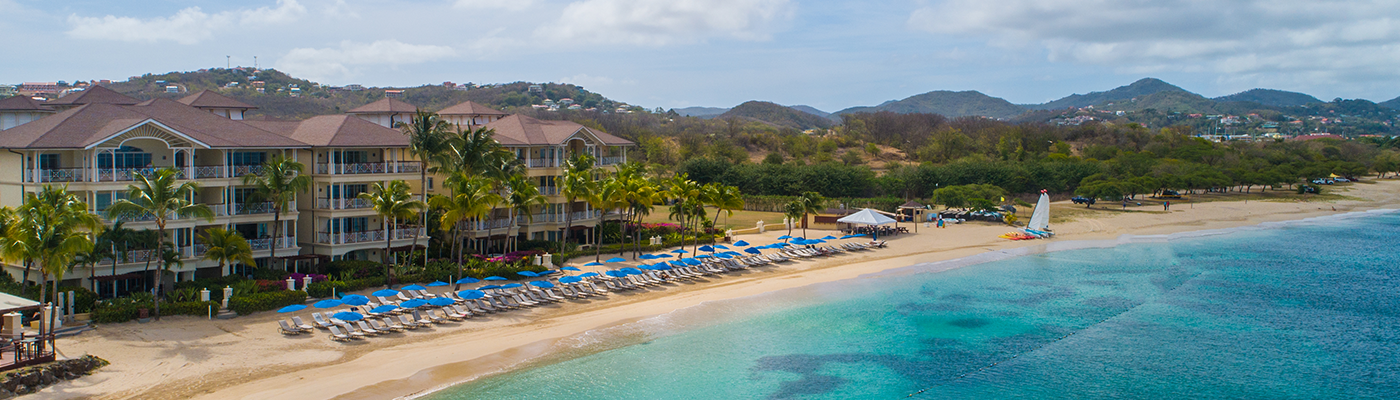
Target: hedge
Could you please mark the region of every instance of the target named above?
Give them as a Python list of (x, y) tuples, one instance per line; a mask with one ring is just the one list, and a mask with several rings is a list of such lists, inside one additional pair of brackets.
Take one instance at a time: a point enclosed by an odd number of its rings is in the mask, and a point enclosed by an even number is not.
[(344, 281), (326, 281), (313, 283), (306, 288), (306, 292), (309, 297), (320, 298), (326, 298), (331, 297), (333, 288), (335, 293), (342, 293), (354, 291), (372, 287), (381, 286), (385, 286), (385, 279), (381, 277), (370, 277), (372, 278), (355, 279)]
[[(92, 321), (98, 323), (116, 323), (125, 322), (137, 319), (141, 308), (146, 308), (150, 316), (155, 316), (155, 311), (152, 303), (128, 303), (130, 304), (113, 305), (109, 304), (94, 309), (90, 315)], [(165, 316), (180, 315), (201, 316), (207, 316), (209, 312), (209, 307), (213, 307), (217, 312), (221, 303), (212, 301), (208, 302), (191, 301), (189, 302), (163, 302), (160, 306), (161, 314)]]
[(229, 302), (229, 308), (240, 315), (247, 315), (255, 312), (273, 310), (289, 305), (306, 303), (307, 293), (303, 291), (277, 291), (232, 297)]

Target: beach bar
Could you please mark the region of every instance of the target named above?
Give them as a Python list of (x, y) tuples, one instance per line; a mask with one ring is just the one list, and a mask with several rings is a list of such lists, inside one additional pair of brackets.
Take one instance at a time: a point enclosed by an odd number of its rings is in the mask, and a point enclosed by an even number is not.
[(0, 292), (0, 371), (4, 371), (47, 362), (55, 361), (54, 344), (54, 335), (50, 333), (41, 335), (26, 333), (23, 323), (25, 313), (35, 313), (39, 316), (41, 307), (39, 302)]

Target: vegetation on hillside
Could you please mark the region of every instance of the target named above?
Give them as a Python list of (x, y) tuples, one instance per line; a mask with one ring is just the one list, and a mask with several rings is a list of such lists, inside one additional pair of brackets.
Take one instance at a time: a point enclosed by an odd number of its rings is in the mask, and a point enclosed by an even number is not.
[(776, 126), (803, 130), (815, 128), (826, 128), (835, 124), (832, 120), (807, 112), (769, 102), (759, 101), (750, 101), (741, 104), (715, 117), (719, 119), (731, 119), (738, 118), (768, 123)]
[(1300, 106), (1315, 103), (1321, 103), (1322, 101), (1310, 95), (1300, 93), (1269, 89), (1263, 89), (1258, 88), (1225, 96), (1215, 98), (1212, 100), (1223, 102), (1252, 102), (1267, 106), (1281, 107)]
[(895, 101), (890, 101), (874, 107), (854, 107), (835, 112), (836, 115), (886, 111), (904, 114), (915, 113), (927, 113), (943, 115), (949, 117), (978, 116), (996, 118), (1010, 118), (1024, 113), (1026, 109), (1000, 98), (992, 97), (976, 91), (934, 91)]

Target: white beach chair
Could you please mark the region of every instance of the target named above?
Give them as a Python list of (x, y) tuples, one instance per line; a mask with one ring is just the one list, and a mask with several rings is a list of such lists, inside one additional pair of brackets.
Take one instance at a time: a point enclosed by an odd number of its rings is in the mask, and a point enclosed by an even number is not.
[(289, 325), (288, 321), (284, 320), (278, 320), (279, 330), (282, 334), (287, 335), (297, 335), (303, 333), (303, 331), (299, 329)]
[(306, 331), (310, 331), (317, 328), (313, 326), (305, 323), (298, 315), (291, 318), (294, 326)]
[(357, 336), (355, 333), (348, 334), (342, 333), (338, 327), (334, 326), (330, 326), (329, 328), (331, 339), (337, 341), (347, 341), (353, 339), (357, 339), (362, 337), (362, 335)]

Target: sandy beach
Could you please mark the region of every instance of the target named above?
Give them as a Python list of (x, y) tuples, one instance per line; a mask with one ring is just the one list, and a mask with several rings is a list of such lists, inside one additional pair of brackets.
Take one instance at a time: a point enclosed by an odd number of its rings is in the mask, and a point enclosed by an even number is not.
[[(919, 263), (947, 260), (1008, 248), (1045, 245), (1046, 241), (1010, 241), (996, 237), (1012, 229), (989, 223), (971, 223), (940, 229), (918, 226), (917, 233), (888, 237), (889, 248), (777, 264), (690, 283), (672, 284), (585, 300), (572, 300), (529, 309), (475, 317), (466, 321), (347, 343), (332, 342), (324, 332), (289, 337), (279, 334), (274, 320), (286, 316), (269, 312), (227, 320), (169, 316), (160, 322), (112, 324), (57, 342), (62, 356), (97, 355), (113, 363), (91, 376), (45, 389), (34, 398), (161, 399), (376, 399), (409, 396), (474, 376), (502, 371), (549, 350), (554, 341), (598, 328), (624, 323), (711, 301), (736, 298), (818, 283), (847, 279)], [(1087, 210), (1067, 202), (1055, 203), (1052, 214), (1073, 220), (1051, 223), (1058, 236), (1053, 241), (1113, 239), (1125, 234), (1148, 235), (1226, 228), (1381, 208), (1400, 208), (1400, 181), (1387, 180), (1335, 188), (1345, 199), (1322, 201), (1216, 201), (1173, 204), (1168, 213), (1155, 201), (1125, 210)], [(771, 243), (787, 230), (740, 237), (755, 244)], [(818, 237), (832, 232), (808, 230), (807, 237)]]

